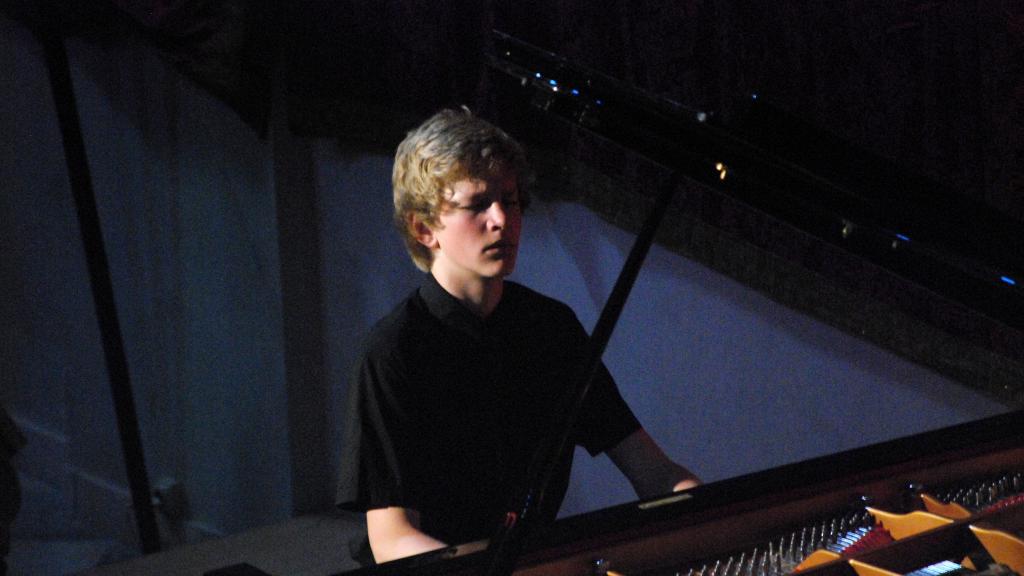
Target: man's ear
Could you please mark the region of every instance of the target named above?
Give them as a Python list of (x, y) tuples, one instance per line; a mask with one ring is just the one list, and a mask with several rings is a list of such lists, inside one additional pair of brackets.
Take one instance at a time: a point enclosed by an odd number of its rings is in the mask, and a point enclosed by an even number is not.
[(420, 219), (419, 215), (411, 214), (408, 219), (409, 227), (413, 235), (419, 243), (432, 250), (438, 246), (438, 242), (433, 230), (427, 223)]

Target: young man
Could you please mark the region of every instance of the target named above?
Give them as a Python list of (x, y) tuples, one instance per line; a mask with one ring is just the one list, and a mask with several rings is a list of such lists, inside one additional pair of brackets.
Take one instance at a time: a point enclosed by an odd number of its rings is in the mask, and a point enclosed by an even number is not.
[[(371, 330), (350, 389), (348, 431), (338, 501), (345, 508), (366, 511), (368, 537), (375, 561), (382, 562), (491, 536), (528, 480), (527, 470), (535, 448), (561, 425), (574, 370), (583, 363), (588, 336), (568, 306), (505, 279), (515, 268), (524, 208), (528, 203), (528, 171), (521, 147), (501, 130), (463, 110), (439, 112), (407, 136), (397, 149), (393, 175), (395, 220), (416, 266), (428, 273), (422, 285)], [(605, 451), (642, 498), (696, 486), (699, 481), (691, 472), (669, 460), (641, 426), (622, 399), (609, 373), (602, 367), (591, 388), (572, 439), (594, 455)], [(571, 453), (548, 489), (547, 506), (539, 515), (553, 521), (568, 486)]]

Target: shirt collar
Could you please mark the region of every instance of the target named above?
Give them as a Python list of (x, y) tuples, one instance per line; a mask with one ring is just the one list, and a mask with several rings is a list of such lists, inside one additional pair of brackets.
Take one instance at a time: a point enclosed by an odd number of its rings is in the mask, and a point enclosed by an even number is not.
[(444, 289), (437, 281), (432, 274), (428, 273), (419, 290), (420, 296), (424, 302), (429, 313), (446, 325), (461, 331), (475, 339), (481, 339), (488, 327), (497, 324), (506, 316), (508, 285), (507, 281), (502, 299), (486, 320), (481, 318), (474, 314), (456, 298)]
[(476, 339), (481, 338), (484, 327), (484, 321), (475, 315), (440, 285), (432, 274), (427, 274), (419, 290), (421, 297), (426, 305), (428, 312), (444, 324), (459, 330)]

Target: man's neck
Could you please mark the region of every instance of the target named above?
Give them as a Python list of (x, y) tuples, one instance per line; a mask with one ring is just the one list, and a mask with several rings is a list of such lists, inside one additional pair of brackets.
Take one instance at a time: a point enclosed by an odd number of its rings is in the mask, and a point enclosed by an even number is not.
[(504, 278), (475, 278), (471, 280), (467, 280), (441, 274), (433, 274), (439, 285), (476, 315), (482, 318), (487, 318), (497, 306), (503, 294)]

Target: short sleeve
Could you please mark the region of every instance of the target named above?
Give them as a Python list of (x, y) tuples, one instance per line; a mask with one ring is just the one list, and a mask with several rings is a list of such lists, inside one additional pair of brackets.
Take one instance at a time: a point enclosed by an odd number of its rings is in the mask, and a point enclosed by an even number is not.
[(577, 428), (577, 443), (584, 447), (592, 457), (612, 448), (627, 437), (641, 428), (639, 421), (622, 397), (612, 377), (604, 365), (601, 364), (585, 400)]
[[(630, 435), (641, 428), (639, 421), (621, 395), (611, 374), (602, 362), (599, 366), (584, 402), (576, 428), (575, 443), (584, 447), (592, 457), (613, 447)], [(588, 349), (589, 336), (575, 314), (566, 305), (568, 329), (572, 331), (572, 338), (578, 350), (575, 362), (583, 363)]]
[(396, 377), (394, 367), (372, 354), (364, 354), (352, 377), (348, 396), (346, 426), (336, 502), (342, 509), (360, 511), (391, 506), (409, 506), (408, 497), (403, 486), (402, 478), (406, 467), (400, 450), (409, 434), (408, 416), (403, 412), (394, 395), (393, 384)]

